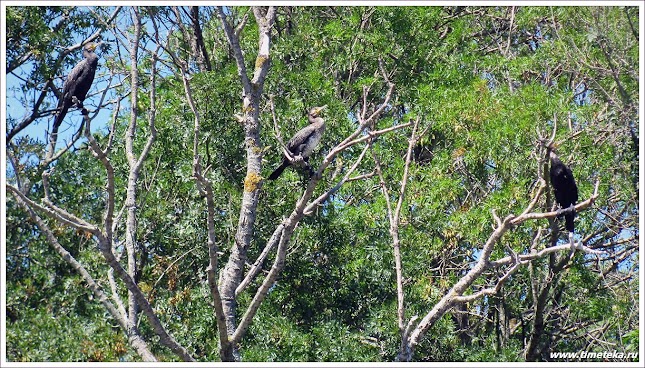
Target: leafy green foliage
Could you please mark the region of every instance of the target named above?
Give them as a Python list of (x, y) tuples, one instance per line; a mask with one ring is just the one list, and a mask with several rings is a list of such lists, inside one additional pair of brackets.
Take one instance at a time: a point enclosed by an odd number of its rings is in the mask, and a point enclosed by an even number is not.
[[(576, 234), (590, 246), (609, 252), (601, 261), (577, 252), (569, 261), (566, 254), (552, 254), (519, 268), (497, 294), (455, 307), (436, 322), (414, 351), (416, 361), (521, 361), (527, 359), (528, 339), (536, 338), (535, 359), (548, 360), (550, 351), (577, 351), (595, 343), (584, 336), (604, 327), (606, 343), (630, 351), (638, 350), (638, 176), (637, 59), (638, 9), (627, 7), (281, 7), (272, 34), (270, 67), (260, 111), (264, 177), (283, 160), (268, 99), (274, 101), (277, 128), (284, 141), (306, 124), (305, 111), (312, 106), (327, 105), (325, 138), (310, 161), (315, 168), (329, 150), (356, 129), (366, 85), (370, 114), (388, 89), (380, 74), (379, 59), (397, 89), (374, 129), (384, 129), (420, 117), (423, 134), (415, 147), (400, 225), (406, 318), (423, 317), (472, 266), (492, 231), (491, 210), (501, 217), (521, 214), (536, 193), (541, 162), (536, 144), (539, 135), (549, 136), (557, 119), (556, 139), (561, 157), (573, 169), (582, 201), (590, 197), (598, 180), (599, 194), (594, 206), (576, 215)], [(403, 129), (377, 138), (355, 174), (366, 177), (349, 182), (298, 226), (289, 246), (285, 268), (261, 306), (240, 346), (243, 361), (392, 361), (398, 356), (401, 336), (397, 322), (396, 278), (386, 203), (371, 153), (380, 161), (393, 203), (400, 187), (410, 129)], [(143, 166), (137, 190), (138, 283), (168, 331), (200, 361), (219, 361), (217, 325), (206, 278), (208, 262), (205, 202), (193, 179), (194, 117), (186, 99), (181, 74), (164, 53), (155, 90), (157, 140)], [(139, 361), (124, 334), (103, 310), (81, 281), (50, 247), (11, 195), (7, 200), (7, 359), (13, 361)], [(213, 70), (201, 72), (191, 61), (190, 45), (176, 28), (160, 35), (189, 62), (191, 87), (202, 125), (196, 148), (215, 193), (215, 237), (222, 269), (234, 240), (246, 172), (243, 126), (235, 119), (242, 106), (237, 68), (215, 11), (204, 7), (202, 29)], [(47, 56), (56, 47), (88, 34), (100, 20), (77, 8), (7, 7), (8, 64), (32, 51), (35, 61), (16, 70), (29, 81), (19, 86), (28, 91), (60, 71)], [(50, 176), (50, 200), (89, 222), (99, 224), (104, 221), (106, 172), (83, 142), (57, 160)], [(248, 262), (255, 261), (281, 220), (289, 215), (307, 183), (306, 173), (290, 168), (278, 181), (263, 182)], [(21, 163), (8, 165), (8, 183), (29, 180), (27, 195), (37, 201), (43, 197), (40, 160), (46, 145), (30, 136), (13, 140), (7, 151)], [(495, 247), (492, 259), (506, 257), (508, 247), (521, 254), (557, 244), (558, 220), (530, 220), (508, 232)], [(105, 290), (110, 290), (107, 269), (91, 237), (45, 218), (60, 243), (87, 268)], [(125, 102), (104, 125), (115, 121), (110, 160), (115, 169), (116, 211), (124, 206), (128, 169), (124, 143), (131, 107)], [(151, 56), (142, 50), (135, 153), (142, 151), (149, 133)], [(324, 174), (316, 195), (335, 184), (361, 152), (362, 145), (343, 152)], [(114, 47), (101, 67), (124, 78), (116, 93), (129, 94), (129, 61), (123, 48)], [(253, 69), (258, 41), (257, 26), (251, 18), (239, 37), (249, 72)], [(154, 37), (149, 17), (168, 22), (175, 16), (171, 8), (145, 8), (144, 42)], [(158, 343), (145, 317), (138, 326), (159, 360), (179, 359)], [(465, 294), (493, 285), (503, 273), (489, 269)], [(255, 280), (236, 302), (243, 313), (261, 280)], [(247, 7), (229, 7), (226, 12), (235, 25), (243, 19)], [(553, 209), (549, 191), (537, 201), (535, 213)], [(107, 128), (93, 133), (104, 148), (110, 139)], [(122, 18), (115, 25), (126, 34), (133, 29)], [(274, 251), (264, 262), (261, 278), (274, 260)], [(121, 242), (125, 236), (121, 225), (114, 236)], [(126, 298), (126, 288), (119, 284), (119, 296)], [(60, 17), (61, 29), (50, 31)], [(538, 327), (538, 309), (545, 322)], [(536, 241), (538, 227), (546, 231)], [(104, 38), (117, 36), (105, 30)]]

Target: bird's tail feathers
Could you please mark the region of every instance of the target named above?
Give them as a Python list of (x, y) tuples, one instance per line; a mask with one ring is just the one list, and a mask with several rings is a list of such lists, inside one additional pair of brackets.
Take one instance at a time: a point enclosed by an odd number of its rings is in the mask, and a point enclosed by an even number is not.
[(277, 168), (272, 172), (268, 178), (268, 180), (274, 180), (278, 178), (281, 175), (285, 168), (289, 166), (289, 162), (287, 161), (283, 161), (283, 163)]
[(70, 106), (66, 103), (61, 106), (59, 111), (55, 118), (53, 126), (52, 132), (57, 132), (58, 128), (61, 124), (67, 113)]
[(574, 223), (575, 213), (570, 213), (565, 215), (565, 227), (567, 230), (568, 231), (572, 233), (574, 232)]

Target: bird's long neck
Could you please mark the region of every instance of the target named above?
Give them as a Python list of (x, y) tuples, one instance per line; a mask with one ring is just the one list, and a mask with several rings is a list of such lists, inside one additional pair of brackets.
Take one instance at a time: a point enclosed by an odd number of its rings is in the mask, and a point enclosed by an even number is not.
[(98, 56), (93, 52), (91, 52), (87, 50), (83, 50), (83, 55), (85, 58), (86, 59), (91, 62), (92, 61), (98, 59)]
[(557, 155), (554, 151), (550, 151), (549, 154), (550, 159), (552, 164), (557, 164), (561, 162), (558, 156)]
[(315, 117), (311, 115), (308, 115), (308, 120), (310, 124), (315, 124), (320, 125), (324, 124), (324, 120), (320, 117)]

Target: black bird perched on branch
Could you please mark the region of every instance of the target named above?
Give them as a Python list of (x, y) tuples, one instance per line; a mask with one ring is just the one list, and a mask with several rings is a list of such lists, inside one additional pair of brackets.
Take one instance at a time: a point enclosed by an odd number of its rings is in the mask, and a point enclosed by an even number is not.
[(58, 103), (58, 113), (55, 119), (52, 132), (57, 132), (58, 128), (62, 122), (69, 108), (74, 104), (79, 108), (83, 108), (83, 102), (93, 82), (98, 63), (98, 57), (94, 52), (97, 45), (93, 43), (89, 43), (84, 47), (83, 52), (84, 59), (79, 62), (72, 70), (69, 74), (63, 86), (63, 92)]
[[(557, 203), (564, 209), (574, 206), (578, 199), (578, 190), (571, 169), (562, 162), (554, 151), (552, 147), (550, 147), (549, 155), (551, 164), (550, 171), (550, 179), (554, 192)], [(565, 227), (570, 233), (574, 233), (574, 226), (575, 210), (572, 209), (564, 215), (565, 219)]]
[[(293, 157), (301, 156), (308, 166), (308, 158), (321, 140), (322, 135), (325, 129), (325, 125), (324, 121), (320, 116), (321, 111), (326, 107), (326, 105), (321, 107), (315, 107), (310, 110), (308, 114), (308, 120), (310, 124), (299, 131), (291, 138), (287, 144), (287, 148)], [(282, 164), (267, 178), (270, 180), (275, 180), (282, 174), (283, 170), (292, 164), (288, 157), (284, 157)]]

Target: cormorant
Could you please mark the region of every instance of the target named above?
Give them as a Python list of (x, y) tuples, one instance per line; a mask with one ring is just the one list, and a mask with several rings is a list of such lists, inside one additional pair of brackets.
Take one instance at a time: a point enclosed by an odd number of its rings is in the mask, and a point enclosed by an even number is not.
[[(308, 163), (308, 158), (319, 143), (325, 128), (324, 120), (320, 116), (321, 111), (326, 107), (326, 105), (321, 107), (315, 107), (310, 110), (308, 114), (308, 120), (310, 124), (299, 131), (291, 138), (287, 144), (287, 148), (294, 157), (298, 156), (302, 156), (303, 160)], [(283, 170), (292, 164), (290, 160), (285, 156), (282, 163), (268, 178), (270, 180), (275, 180), (282, 174)]]
[(58, 113), (55, 119), (52, 132), (57, 132), (58, 128), (62, 122), (69, 108), (74, 104), (79, 108), (83, 108), (83, 102), (93, 82), (98, 63), (98, 57), (94, 52), (97, 45), (93, 43), (89, 43), (84, 47), (83, 52), (84, 59), (79, 62), (72, 70), (69, 74), (63, 86), (63, 92), (58, 103)]
[[(551, 164), (550, 171), (550, 179), (557, 203), (564, 209), (574, 206), (578, 199), (578, 190), (571, 169), (564, 164), (558, 157), (554, 150), (550, 148), (550, 153), (549, 155)], [(574, 233), (574, 225), (575, 211), (574, 211), (564, 214), (565, 220), (565, 227), (570, 233)]]

